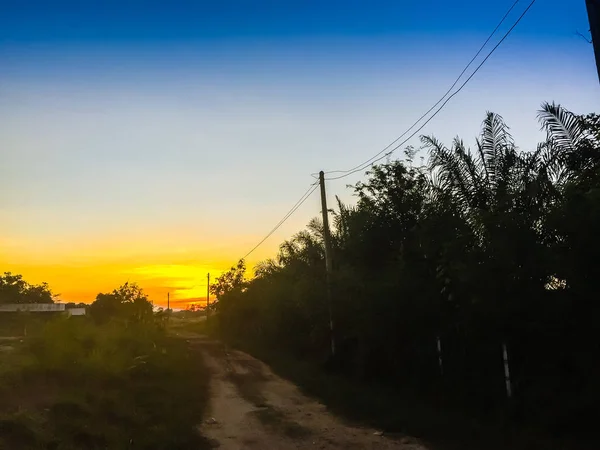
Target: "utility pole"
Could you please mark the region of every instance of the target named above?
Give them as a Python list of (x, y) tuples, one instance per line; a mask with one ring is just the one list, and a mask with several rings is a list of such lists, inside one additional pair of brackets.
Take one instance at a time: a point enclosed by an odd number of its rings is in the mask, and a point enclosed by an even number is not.
[(170, 294), (168, 291), (168, 302), (167, 311), (171, 310), (170, 309)]
[(208, 273), (207, 276), (207, 291), (206, 310), (206, 320), (208, 321), (209, 314), (210, 300), (210, 273)]
[(600, 81), (600, 0), (586, 0), (586, 4), (591, 35), (592, 37), (592, 41), (599, 80)]
[(332, 263), (332, 255), (330, 234), (328, 218), (328, 213), (325, 186), (324, 172), (320, 170), (319, 175), (322, 208), (323, 230), (325, 248), (326, 270), (326, 286), (330, 328), (331, 350), (332, 356), (335, 356), (335, 350), (334, 327), (332, 311), (332, 290), (331, 285)]

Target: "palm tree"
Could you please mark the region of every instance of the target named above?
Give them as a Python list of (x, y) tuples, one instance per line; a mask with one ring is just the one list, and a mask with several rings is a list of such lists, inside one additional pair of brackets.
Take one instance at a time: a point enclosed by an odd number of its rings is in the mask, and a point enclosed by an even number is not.
[(448, 148), (433, 137), (425, 136), (421, 138), (424, 146), (430, 153), (429, 166), (434, 184), (434, 190), (441, 190), (451, 195), (459, 208), (475, 229), (481, 226), (481, 213), (510, 208), (512, 190), (516, 186), (519, 175), (520, 158), (511, 135), (501, 116), (493, 113), (487, 113), (482, 132), (477, 142), (476, 155), (467, 149), (462, 140), (455, 138), (452, 147)]
[(338, 211), (333, 210), (333, 231), (332, 236), (335, 247), (342, 248), (346, 245), (351, 238), (352, 228), (352, 220), (358, 213), (358, 208), (354, 206), (350, 206), (343, 203), (337, 195), (336, 199), (338, 206)]
[(433, 137), (425, 136), (421, 138), (424, 146), (430, 153), (429, 167), (432, 174), (434, 192), (443, 192), (451, 195), (462, 213), (481, 238), (486, 230), (483, 218), (486, 214), (496, 215), (518, 210), (523, 215), (529, 216), (530, 223), (538, 220), (546, 206), (558, 200), (563, 186), (582, 172), (598, 166), (598, 156), (594, 146), (589, 144), (592, 134), (585, 126), (585, 120), (556, 104), (544, 103), (537, 116), (548, 137), (532, 152), (518, 152), (508, 127), (500, 115), (488, 112), (483, 124), (481, 135), (477, 141), (476, 153), (472, 153), (460, 139), (455, 139), (451, 148), (446, 147)]
[(551, 175), (556, 183), (562, 185), (587, 172), (596, 168), (600, 162), (598, 149), (599, 129), (600, 122), (597, 116), (592, 115), (587, 117), (577, 115), (553, 103), (544, 103), (537, 116), (543, 128), (547, 134), (547, 138), (544, 144), (548, 149), (545, 159)]
[(475, 237), (477, 257), (481, 265), (482, 275), (496, 295), (506, 297), (515, 296), (515, 291), (543, 286), (551, 274), (551, 268), (547, 266), (544, 255), (554, 236), (547, 228), (548, 213), (562, 200), (565, 186), (586, 172), (598, 168), (597, 146), (590, 142), (595, 135), (585, 127), (585, 120), (555, 104), (544, 103), (537, 116), (548, 137), (532, 152), (522, 152), (518, 150), (502, 117), (488, 112), (482, 126), (482, 132), (476, 143), (476, 148), (473, 153), (457, 138), (449, 149), (433, 137), (422, 137), (423, 146), (430, 151), (429, 169), (432, 175), (432, 192), (449, 198), (471, 229)]

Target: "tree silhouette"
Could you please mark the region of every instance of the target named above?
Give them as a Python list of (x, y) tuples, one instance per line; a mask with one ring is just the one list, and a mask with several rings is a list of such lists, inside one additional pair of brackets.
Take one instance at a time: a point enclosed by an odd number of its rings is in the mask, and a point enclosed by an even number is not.
[(31, 284), (25, 281), (21, 275), (16, 275), (5, 271), (4, 275), (0, 275), (0, 304), (47, 303), (54, 303), (54, 295), (46, 282), (38, 285)]
[[(581, 414), (600, 397), (594, 383), (600, 372), (595, 362), (600, 356), (594, 333), (600, 312), (595, 296), (600, 254), (600, 121), (597, 115), (578, 116), (555, 104), (544, 103), (537, 115), (547, 138), (531, 151), (519, 150), (501, 116), (487, 112), (473, 150), (457, 137), (448, 147), (430, 135), (420, 138), (429, 157), (427, 167), (392, 161), (370, 168), (365, 180), (352, 187), (357, 200), (353, 207), (338, 200), (332, 223), (333, 273), (333, 311), (340, 351), (337, 367), (346, 375), (411, 387), (417, 392), (433, 393), (440, 382), (437, 349), (438, 337), (443, 343), (445, 395), (479, 412), (503, 403), (505, 397), (502, 364), (502, 345), (509, 349), (516, 401), (522, 417), (551, 428), (558, 423), (574, 429), (586, 423)], [(212, 291), (217, 297), (218, 322), (225, 337), (285, 352), (318, 364), (327, 359), (329, 333), (325, 294), (325, 268), (322, 223), (314, 218), (307, 227), (280, 245), (278, 255), (257, 265), (252, 279), (246, 280), (243, 261), (220, 278)], [(578, 423), (565, 422), (568, 414), (579, 417)], [(412, 148), (408, 154), (411, 159), (417, 154)]]
[(147, 296), (137, 284), (128, 282), (109, 293), (99, 293), (94, 302), (90, 305), (89, 310), (90, 314), (97, 323), (105, 323), (112, 319), (122, 319), (140, 322), (146, 322), (151, 320), (153, 314), (152, 305)]

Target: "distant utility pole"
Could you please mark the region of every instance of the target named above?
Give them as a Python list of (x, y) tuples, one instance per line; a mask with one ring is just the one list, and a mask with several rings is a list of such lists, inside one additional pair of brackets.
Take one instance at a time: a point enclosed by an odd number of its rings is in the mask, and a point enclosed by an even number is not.
[(168, 304), (167, 309), (169, 312), (170, 308), (170, 294), (168, 291)]
[(206, 310), (206, 318), (208, 321), (210, 302), (210, 273), (208, 273), (207, 276), (207, 291)]
[(332, 292), (331, 285), (332, 263), (332, 255), (330, 234), (328, 218), (328, 213), (325, 186), (324, 172), (320, 170), (319, 175), (322, 208), (323, 230), (325, 248), (326, 270), (326, 285), (330, 328), (331, 350), (332, 355), (335, 355), (335, 350), (334, 327), (332, 311)]
[(595, 56), (596, 63), (599, 80), (600, 82), (600, 0), (586, 0), (586, 4), (590, 29)]

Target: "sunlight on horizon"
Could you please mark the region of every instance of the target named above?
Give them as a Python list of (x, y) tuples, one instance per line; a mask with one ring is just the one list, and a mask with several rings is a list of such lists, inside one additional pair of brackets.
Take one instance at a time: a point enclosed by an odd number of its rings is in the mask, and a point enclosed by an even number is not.
[[(64, 301), (91, 302), (99, 292), (108, 292), (128, 281), (138, 283), (156, 304), (166, 304), (167, 292), (175, 303), (206, 296), (206, 272), (213, 280), (262, 239), (314, 181), (310, 173), (352, 168), (392, 142), (440, 97), (489, 34), (504, 6), (471, 1), (459, 9), (442, 2), (432, 15), (430, 5), (416, 1), (408, 8), (398, 2), (376, 2), (368, 7), (307, 5), (284, 14), (288, 5), (247, 5), (240, 23), (223, 19), (242, 10), (198, 1), (165, 14), (149, 8), (106, 5), (106, 14), (42, 1), (36, 8), (14, 5), (0, 13), (0, 117), (1, 179), (0, 270), (18, 273), (32, 283), (46, 282)], [(573, 35), (573, 30), (587, 23), (583, 1), (578, 9), (556, 0), (551, 8), (536, 8), (514, 31), (480, 71), (422, 132), (448, 142), (458, 135), (472, 145), (487, 109), (503, 114), (519, 146), (532, 150), (542, 137), (535, 116), (542, 101), (557, 101), (580, 114), (595, 109), (598, 87), (592, 48)], [(276, 255), (279, 244), (302, 229), (321, 209), (317, 191), (246, 263), (250, 274), (256, 262)], [(365, 178), (361, 171), (350, 177), (327, 182), (328, 205), (335, 208), (335, 196), (347, 203), (355, 200), (347, 186)], [(326, 33), (315, 20), (315, 12), (330, 28)], [(478, 20), (465, 20), (467, 10)], [(408, 144), (420, 145), (416, 135)], [(278, 10), (282, 20), (271, 20)]]
[[(155, 263), (137, 264), (135, 262), (95, 264), (14, 264), (7, 261), (3, 264), (3, 271), (21, 274), (29, 282), (36, 284), (48, 282), (53, 292), (58, 295), (57, 300), (62, 302), (89, 303), (93, 302), (97, 294), (109, 292), (126, 282), (138, 284), (156, 306), (167, 306), (167, 295), (169, 293), (172, 307), (184, 307), (191, 303), (204, 303), (206, 298), (207, 273), (211, 275), (211, 285), (218, 276), (232, 267), (238, 261), (232, 260), (223, 260), (207, 264), (195, 262), (182, 262), (174, 264)], [(250, 275), (254, 266), (260, 259), (253, 258), (247, 262), (248, 275)]]

